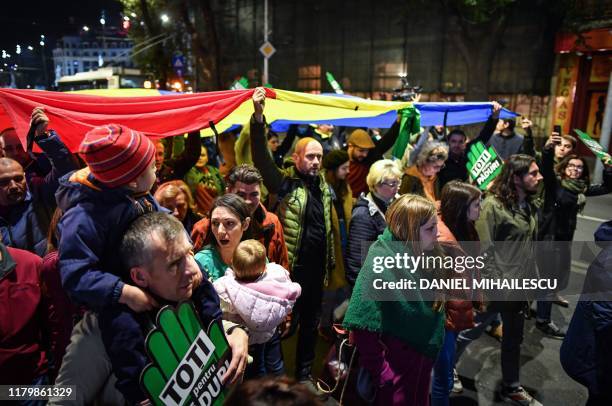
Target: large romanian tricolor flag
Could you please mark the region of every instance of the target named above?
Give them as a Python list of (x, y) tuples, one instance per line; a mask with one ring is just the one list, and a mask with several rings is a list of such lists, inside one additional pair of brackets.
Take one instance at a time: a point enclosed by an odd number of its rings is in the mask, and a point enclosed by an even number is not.
[[(253, 111), (251, 99), (254, 89), (221, 91), (191, 94), (160, 94), (156, 91), (137, 90), (125, 93), (129, 97), (116, 97), (116, 90), (94, 90), (76, 93), (66, 93), (30, 90), (0, 89), (0, 130), (13, 126), (24, 141), (29, 128), (29, 120), (32, 110), (39, 106), (44, 108), (50, 120), (49, 126), (59, 133), (66, 144), (72, 151), (76, 151), (85, 133), (94, 127), (110, 123), (122, 124), (156, 138), (178, 135), (209, 127), (212, 121), (220, 132), (235, 123), (247, 123)], [(379, 101), (307, 94), (276, 89), (266, 89), (267, 96), (265, 114), (268, 122), (283, 119), (310, 121), (344, 118), (372, 117), (403, 108), (413, 108), (411, 103)]]

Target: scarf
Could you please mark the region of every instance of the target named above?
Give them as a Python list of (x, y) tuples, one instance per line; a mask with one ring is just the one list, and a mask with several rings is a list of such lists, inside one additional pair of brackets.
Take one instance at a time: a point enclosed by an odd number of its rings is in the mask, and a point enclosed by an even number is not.
[[(385, 268), (381, 273), (373, 273), (375, 257), (394, 257), (398, 251), (398, 242), (387, 228), (370, 247), (367, 257), (357, 279), (344, 321), (344, 326), (351, 330), (359, 329), (392, 336), (408, 344), (414, 349), (430, 359), (435, 360), (443, 342), (445, 314), (443, 307), (437, 311), (432, 308), (432, 303), (424, 300), (407, 301), (402, 290), (394, 290), (374, 291), (373, 284), (375, 279), (392, 282), (402, 279), (415, 280), (418, 285), (415, 275), (404, 269)], [(411, 293), (415, 297), (421, 296), (417, 290)], [(377, 296), (383, 300), (373, 300), (371, 296)]]
[(381, 198), (377, 196), (375, 192), (372, 192), (371, 195), (373, 201), (379, 209), (383, 214), (383, 215), (386, 214), (386, 211), (390, 203), (391, 202), (386, 202)]
[(588, 188), (587, 184), (583, 179), (578, 179), (562, 178), (560, 181), (561, 187), (577, 195), (577, 204), (579, 210), (581, 213), (586, 203), (586, 198), (585, 194)]
[(420, 180), (423, 187), (424, 193), (426, 198), (435, 203), (437, 199), (436, 196), (435, 187), (436, 175), (429, 177), (422, 174), (418, 169), (416, 165), (412, 165), (414, 166), (409, 167), (405, 174), (416, 177)]

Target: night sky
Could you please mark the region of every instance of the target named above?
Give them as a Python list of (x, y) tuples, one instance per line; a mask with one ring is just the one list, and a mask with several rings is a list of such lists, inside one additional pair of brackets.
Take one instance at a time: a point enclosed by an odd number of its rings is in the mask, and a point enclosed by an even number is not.
[(77, 35), (83, 25), (100, 28), (99, 20), (103, 9), (106, 11), (107, 27), (113, 25), (118, 27), (121, 18), (119, 14), (122, 8), (118, 0), (82, 0), (78, 1), (62, 0), (33, 1), (23, 0), (4, 0), (0, 7), (0, 49), (4, 49), (11, 54), (15, 54), (16, 45), (20, 44), (23, 49), (30, 45), (38, 48), (41, 33), (47, 37), (46, 46), (54, 48), (56, 39), (64, 35)]

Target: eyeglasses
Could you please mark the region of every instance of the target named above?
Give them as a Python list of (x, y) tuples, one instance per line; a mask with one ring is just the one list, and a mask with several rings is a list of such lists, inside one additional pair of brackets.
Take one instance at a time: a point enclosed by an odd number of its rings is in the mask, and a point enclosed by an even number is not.
[(395, 188), (399, 186), (400, 184), (400, 182), (399, 181), (391, 182), (383, 181), (385, 182), (381, 182), (378, 184), (383, 185), (391, 188)]

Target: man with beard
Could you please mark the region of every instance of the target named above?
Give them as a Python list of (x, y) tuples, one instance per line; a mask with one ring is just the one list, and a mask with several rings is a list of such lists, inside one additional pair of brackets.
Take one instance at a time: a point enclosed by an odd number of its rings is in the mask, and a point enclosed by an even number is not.
[(467, 156), (466, 152), (467, 148), (466, 142), (467, 138), (465, 133), (461, 130), (455, 129), (448, 134), (447, 140), (449, 148), (449, 154), (448, 158), (445, 162), (445, 165), (438, 174), (439, 183), (440, 189), (447, 183), (452, 180), (459, 180), (465, 183), (468, 179), (467, 162)]
[(8, 246), (33, 252), (42, 257), (46, 250), (46, 239), (48, 228), (56, 205), (55, 200), (55, 192), (59, 185), (58, 181), (60, 177), (76, 168), (70, 152), (53, 131), (47, 132), (47, 125), (49, 120), (42, 109), (38, 108), (32, 112), (32, 123), (36, 125), (35, 142), (44, 151), (52, 166), (51, 171), (44, 177), (28, 173), (23, 167), (24, 157), (21, 150), (30, 161), (26, 160), (29, 169), (33, 163), (20, 144), (8, 144), (7, 132), (3, 133), (1, 145), (7, 157), (0, 159), (0, 230), (3, 243)]
[[(525, 155), (511, 155), (506, 162), (500, 174), (494, 181), (489, 194), (483, 201), (481, 215), (475, 224), (484, 254), (485, 268), (480, 272), (487, 277), (495, 280), (533, 277), (535, 273), (535, 260), (533, 243), (536, 238), (537, 229), (536, 212), (530, 201), (543, 178), (533, 157)], [(507, 295), (491, 298), (490, 311), (500, 311), (504, 327), (501, 352), (502, 379), (501, 396), (504, 400), (520, 406), (534, 406), (540, 404), (521, 386), (519, 377), (520, 367), (520, 348), (523, 336), (525, 300), (521, 300), (521, 294), (513, 291)]]
[(327, 286), (331, 270), (334, 268), (334, 246), (331, 221), (332, 196), (330, 188), (320, 170), (323, 153), (322, 145), (313, 138), (307, 137), (298, 140), (292, 157), (295, 165), (282, 170), (277, 167), (267, 149), (264, 129), (265, 121), (263, 114), (265, 99), (265, 92), (263, 88), (258, 88), (253, 95), (254, 113), (250, 123), (252, 156), (254, 164), (262, 174), (265, 186), (276, 199), (271, 207), (282, 223), (293, 280), (301, 285), (302, 293), (294, 308), (293, 326), (299, 326), (296, 360), (296, 380), (306, 383), (314, 392), (316, 390), (311, 375), (311, 368), (314, 360), (321, 306), (323, 287)]
[(363, 193), (367, 194), (369, 190), (366, 180), (367, 175), (372, 164), (377, 161), (383, 158), (383, 154), (395, 143), (399, 134), (399, 117), (386, 134), (375, 144), (367, 132), (362, 129), (356, 129), (350, 135), (347, 141), (349, 158), (350, 162), (347, 180), (352, 191), (353, 198), (357, 198)]

